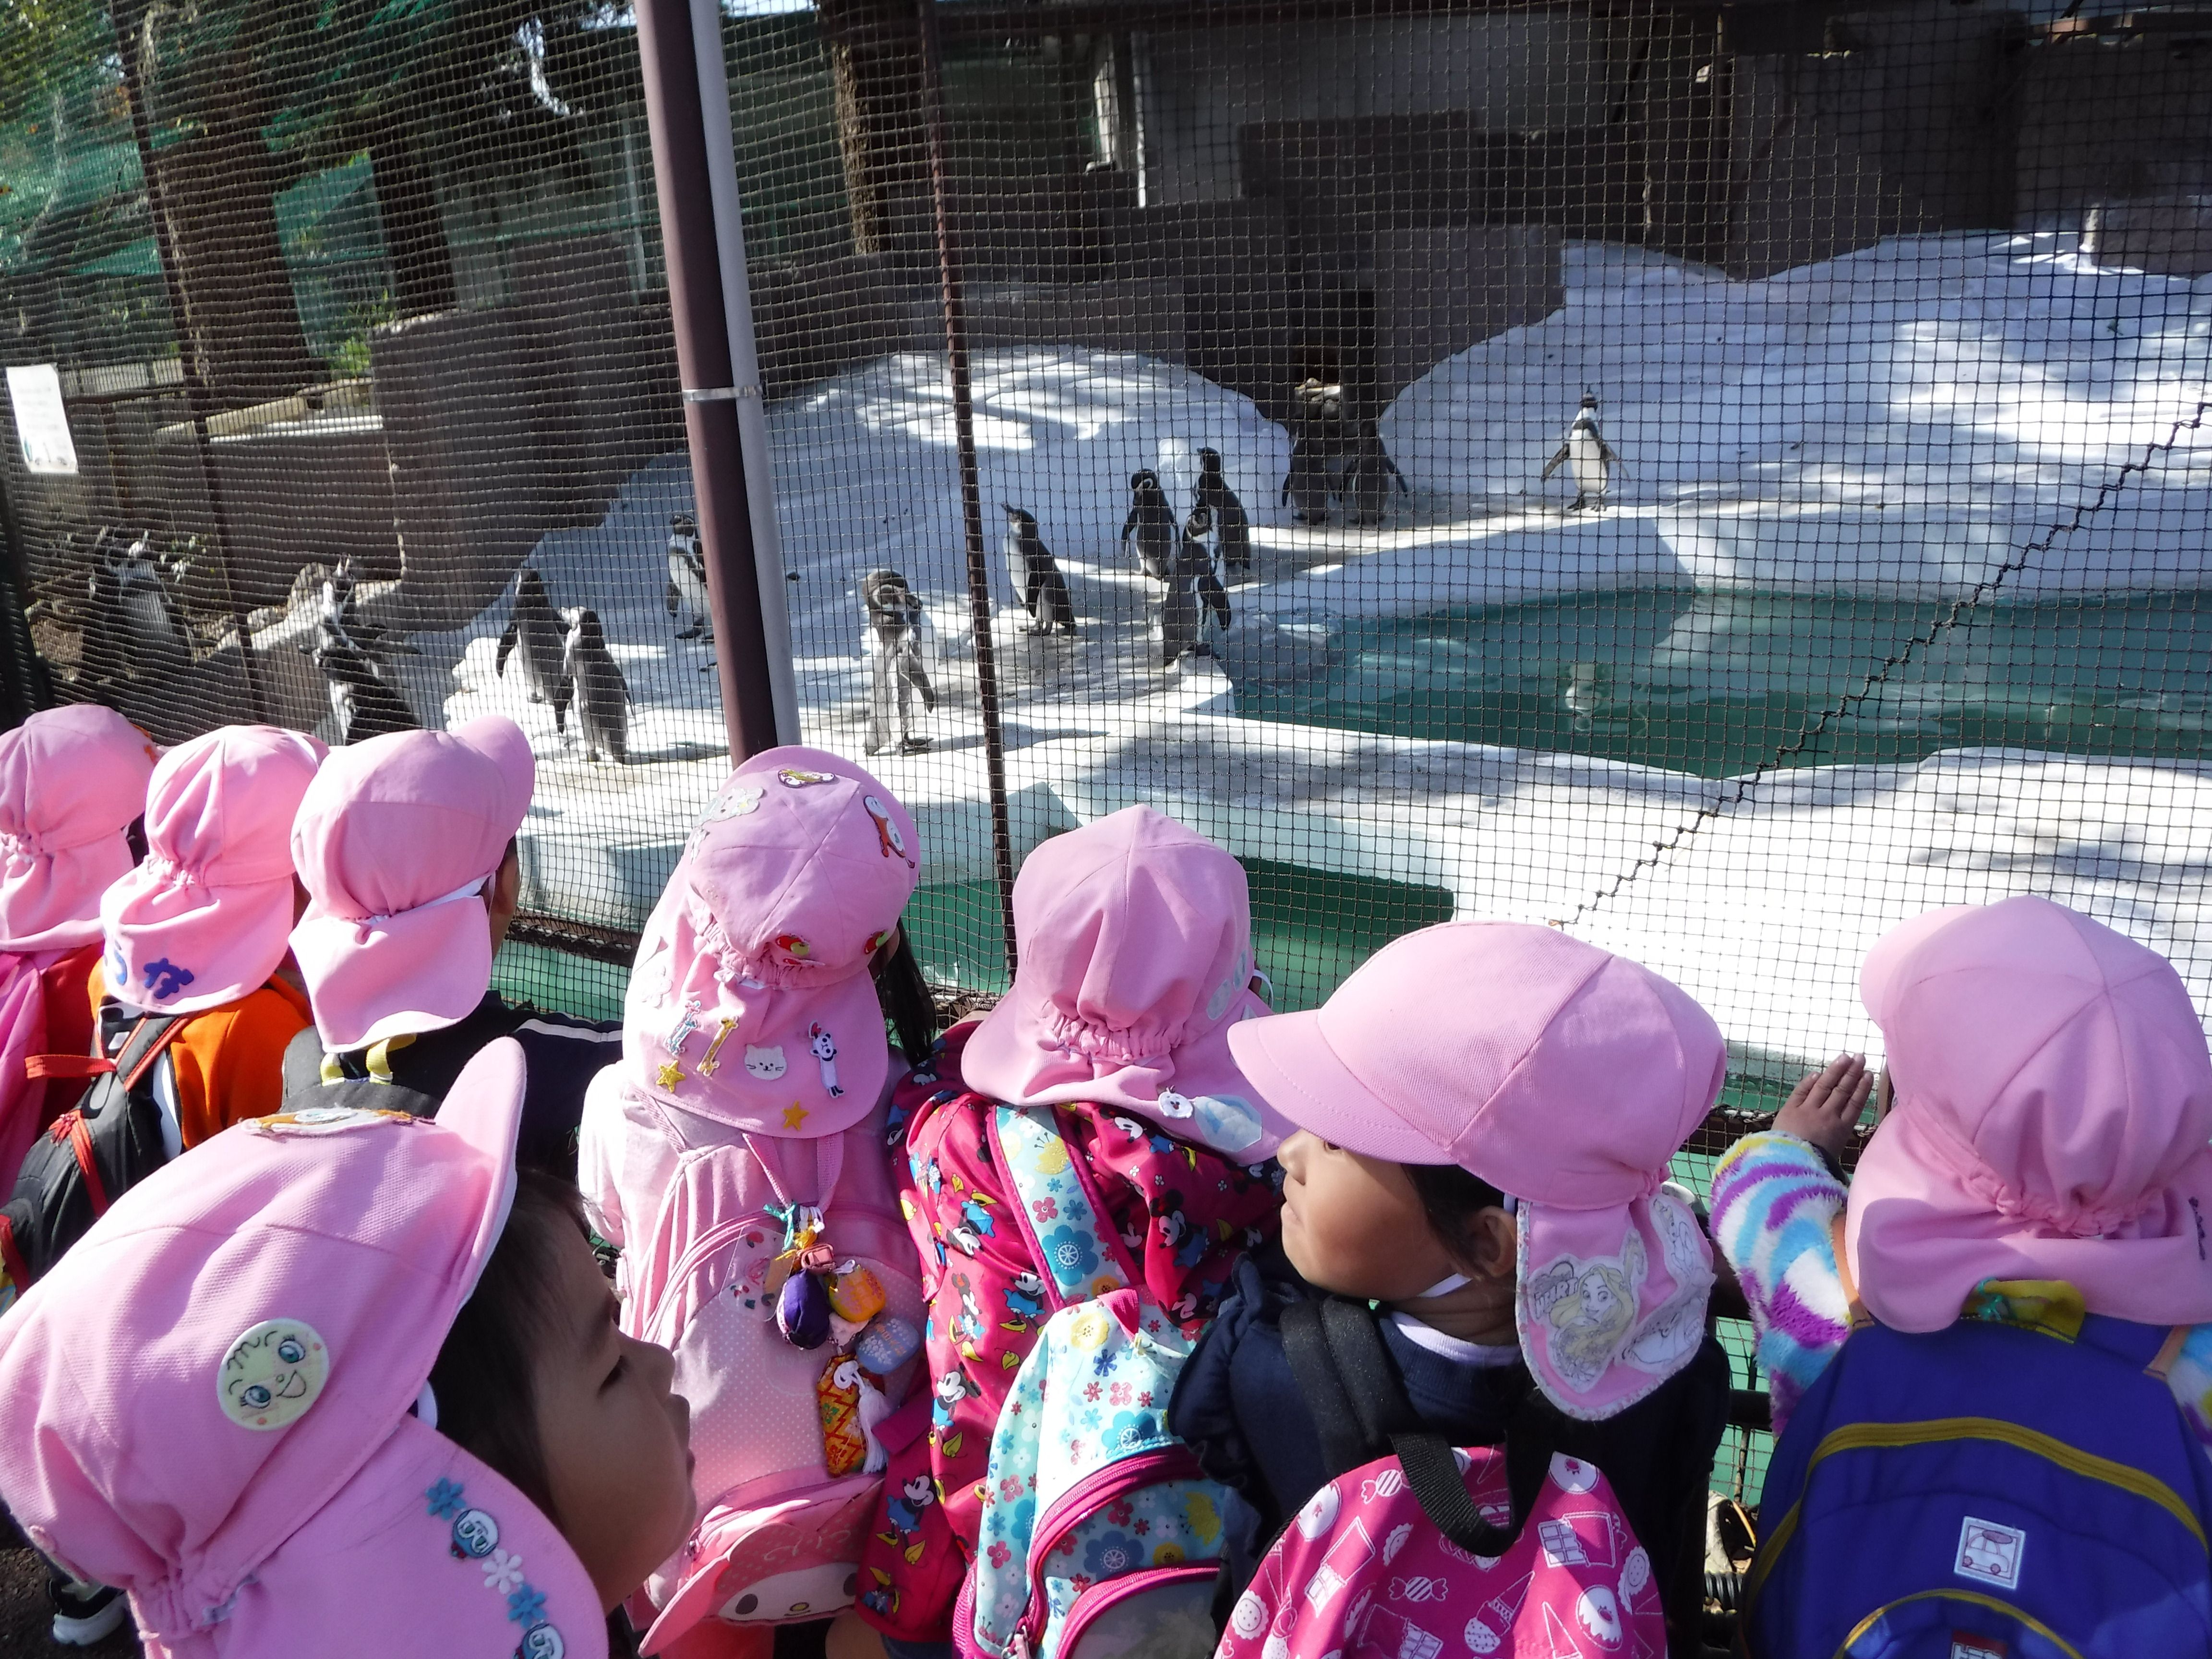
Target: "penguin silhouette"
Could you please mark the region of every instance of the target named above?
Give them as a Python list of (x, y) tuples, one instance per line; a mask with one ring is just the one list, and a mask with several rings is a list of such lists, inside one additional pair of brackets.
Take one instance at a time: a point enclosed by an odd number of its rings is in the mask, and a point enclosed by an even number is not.
[(1179, 551), (1176, 574), (1178, 581), (1188, 580), (1195, 599), (1204, 613), (1198, 619), (1201, 641), (1194, 647), (1198, 654), (1211, 654), (1210, 646), (1202, 637), (1203, 626), (1209, 619), (1218, 631), (1225, 633), (1232, 624), (1232, 615), (1226, 592), (1216, 572), (1213, 558), (1204, 539), (1215, 531), (1210, 509), (1202, 506), (1194, 508), (1185, 524), (1183, 539)]
[(668, 616), (680, 618), (688, 609), (690, 618), (689, 625), (678, 629), (676, 638), (689, 640), (704, 636), (712, 644), (711, 622), (705, 568), (696, 517), (688, 514), (672, 514), (666, 552), (668, 579), (664, 604)]
[(337, 744), (344, 745), (380, 735), (416, 729), (419, 725), (407, 702), (383, 679), (375, 662), (334, 622), (327, 617), (319, 623), (314, 644), (300, 647), (325, 679)]
[(1317, 526), (1328, 522), (1331, 482), (1326, 451), (1319, 440), (1303, 437), (1293, 444), (1289, 465), (1280, 493), (1279, 504), (1291, 506), (1297, 522)]
[(1030, 619), (1027, 630), (1032, 634), (1075, 633), (1075, 620), (1067, 585), (1049, 550), (1042, 544), (1035, 516), (1024, 509), (1001, 503), (1007, 524), (1004, 544), (1005, 556), (1017, 592)]
[(1168, 580), (1177, 544), (1177, 528), (1174, 514), (1156, 473), (1147, 469), (1131, 475), (1132, 505), (1121, 532), (1124, 544), (1134, 535), (1140, 568), (1146, 575), (1159, 580)]
[(882, 568), (868, 574), (860, 586), (864, 613), (872, 638), (870, 720), (866, 750), (872, 755), (890, 745), (892, 714), (896, 709), (900, 750), (911, 753), (928, 747), (928, 738), (914, 735), (911, 727), (911, 704), (918, 691), (925, 713), (933, 711), (937, 700), (922, 661), (920, 634), (926, 611), (901, 572)]
[(1345, 492), (1352, 507), (1354, 523), (1370, 526), (1380, 522), (1389, 508), (1392, 483), (1401, 495), (1410, 495), (1410, 488), (1384, 446), (1374, 420), (1363, 420), (1346, 475)]
[(561, 669), (565, 680), (573, 685), (579, 739), (585, 759), (603, 757), (618, 764), (626, 764), (629, 693), (621, 669), (608, 650), (599, 619), (594, 611), (586, 607), (574, 612), (565, 641)]
[(1594, 495), (1601, 501), (1608, 489), (1613, 471), (1618, 470), (1625, 476), (1627, 470), (1601, 436), (1597, 422), (1598, 399), (1586, 392), (1560, 447), (1544, 468), (1539, 481), (1547, 481), (1564, 464), (1571, 464), (1578, 494), (1567, 510), (1581, 511)]
[(103, 531), (98, 561), (89, 580), (90, 618), (87, 631), (86, 660), (98, 672), (110, 678), (167, 678), (185, 674), (193, 661), (190, 637), (169, 587), (161, 563), (152, 553), (150, 538), (142, 533), (121, 547)]
[(1211, 447), (1200, 448), (1200, 472), (1194, 489), (1194, 506), (1208, 509), (1218, 528), (1218, 544), (1223, 574), (1231, 583), (1246, 580), (1250, 575), (1252, 562), (1249, 519), (1224, 475), (1222, 453)]
[(532, 702), (550, 702), (554, 708), (557, 731), (566, 735), (566, 716), (571, 696), (571, 681), (563, 668), (566, 629), (552, 605), (546, 586), (538, 572), (526, 568), (520, 576), (510, 620), (496, 647), (495, 675), (502, 678), (510, 653), (515, 653)]

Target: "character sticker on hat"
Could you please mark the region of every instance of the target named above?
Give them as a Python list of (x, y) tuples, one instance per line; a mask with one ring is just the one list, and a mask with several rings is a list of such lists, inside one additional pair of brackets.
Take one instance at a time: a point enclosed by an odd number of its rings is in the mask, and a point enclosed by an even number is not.
[(775, 1081), (785, 1076), (788, 1068), (784, 1048), (780, 1045), (760, 1046), (746, 1045), (744, 1060), (744, 1067), (749, 1075), (761, 1081)]
[(274, 1136), (321, 1136), (388, 1124), (412, 1125), (428, 1121), (400, 1110), (348, 1106), (312, 1106), (246, 1121), (247, 1127), (254, 1133)]
[(898, 857), (913, 868), (915, 861), (908, 855), (902, 835), (892, 820), (888, 808), (879, 798), (871, 794), (863, 797), (863, 805), (875, 823), (883, 857)]
[(819, 1062), (822, 1086), (831, 1098), (842, 1097), (844, 1091), (838, 1080), (836, 1061), (838, 1051), (834, 1037), (818, 1021), (810, 1024), (808, 1033), (810, 1048)]
[(1258, 1110), (1241, 1097), (1202, 1095), (1190, 1097), (1174, 1091), (1161, 1091), (1156, 1103), (1163, 1116), (1190, 1122), (1189, 1137), (1218, 1152), (1235, 1152), (1259, 1140), (1263, 1128)]
[(815, 785), (833, 783), (841, 781), (834, 775), (789, 767), (778, 769), (775, 777), (787, 787), (796, 789)]
[(719, 1028), (708, 1049), (696, 1066), (696, 1073), (702, 1078), (712, 1078), (722, 1064), (718, 1058), (720, 1050), (738, 1022), (727, 1017), (720, 1017)]
[(524, 1577), (520, 1557), (498, 1548), (501, 1534), (496, 1519), (482, 1508), (465, 1507), (465, 1485), (443, 1477), (425, 1492), (428, 1514), (432, 1520), (450, 1520), (449, 1553), (452, 1557), (480, 1566), (485, 1588), (503, 1600), (508, 1620), (525, 1629), (515, 1652), (518, 1659), (564, 1659), (566, 1644), (556, 1628), (544, 1619), (547, 1597)]
[(313, 1328), (298, 1320), (278, 1319), (262, 1322), (247, 1329), (231, 1344), (217, 1372), (218, 1401), (225, 1414), (240, 1427), (258, 1431), (281, 1430), (300, 1419), (313, 1405), (327, 1382), (331, 1362), (325, 1344)]

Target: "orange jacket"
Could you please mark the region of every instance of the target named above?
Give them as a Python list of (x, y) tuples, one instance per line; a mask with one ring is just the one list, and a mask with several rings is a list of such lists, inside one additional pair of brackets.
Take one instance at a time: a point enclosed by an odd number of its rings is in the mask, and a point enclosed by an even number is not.
[[(189, 1017), (165, 1052), (176, 1087), (182, 1143), (188, 1149), (234, 1123), (282, 1110), (283, 1052), (294, 1036), (313, 1022), (306, 994), (282, 979), (273, 980), (242, 998)], [(106, 994), (104, 974), (95, 969), (89, 981), (90, 1000), (94, 1016)]]

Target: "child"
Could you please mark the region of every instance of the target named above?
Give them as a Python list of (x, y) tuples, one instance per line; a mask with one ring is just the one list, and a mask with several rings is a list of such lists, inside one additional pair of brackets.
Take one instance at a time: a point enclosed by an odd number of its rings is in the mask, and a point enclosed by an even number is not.
[[(915, 1185), (904, 1196), (932, 1303), (926, 1332), (933, 1400), (928, 1434), (893, 1454), (884, 1507), (871, 1533), (863, 1615), (902, 1653), (946, 1641), (955, 1595), (979, 1534), (993, 1430), (1022, 1361), (1053, 1309), (1134, 1279), (1191, 1334), (1209, 1317), (1238, 1257), (1273, 1233), (1278, 1201), (1271, 1183), (1251, 1170), (1273, 1152), (1280, 1130), (1252, 1101), (1227, 1041), (1237, 1023), (1266, 1012), (1255, 993), (1247, 878), (1228, 853), (1149, 807), (1132, 807), (1044, 842), (1026, 859), (1012, 895), (1020, 969), (1007, 994), (980, 1024), (956, 1028), (896, 1094)], [(1043, 1199), (1026, 1207), (994, 1152), (1001, 1105), (1048, 1109), (1068, 1168), (1117, 1237), (1079, 1236), (1069, 1209)]]
[(614, 1054), (620, 1029), (507, 1001), (490, 988), (493, 960), (520, 906), (520, 864), (515, 839), (534, 788), (534, 759), (520, 727), (494, 715), (441, 732), (406, 731), (337, 750), (301, 805), (292, 837), (292, 858), (311, 901), (291, 939), (314, 1007), (316, 1036), (301, 1035), (287, 1058), (287, 1081), (295, 1103), (320, 1081), (368, 1078), (398, 1085), (435, 1103), (475, 1052), (498, 1036), (515, 1037), (527, 1055), (530, 1084), (518, 1158), (525, 1165), (572, 1177), (585, 1087)]
[[(1455, 921), (1397, 939), (1352, 974), (1322, 1009), (1235, 1027), (1229, 1044), (1261, 1099), (1299, 1128), (1284, 1145), (1283, 1255), (1297, 1277), (1274, 1278), (1249, 1261), (1180, 1380), (1169, 1418), (1211, 1474), (1243, 1491), (1261, 1518), (1257, 1547), (1336, 1474), (1285, 1345), (1285, 1311), (1317, 1291), (1384, 1305), (1383, 1347), (1422, 1425), (1462, 1446), (1514, 1444), (1508, 1427), (1600, 1468), (1626, 1510), (1668, 1609), (1671, 1650), (1697, 1653), (1706, 1480), (1727, 1415), (1728, 1360), (1706, 1328), (1711, 1252), (1689, 1209), (1662, 1189), (1669, 1159), (1716, 1101), (1726, 1064), (1722, 1037), (1707, 1013), (1680, 989), (1638, 964), (1538, 926)], [(1256, 1549), (1232, 1556), (1232, 1572), (1249, 1576)]]
[[(1800, 1084), (1772, 1127), (1739, 1140), (1715, 1171), (1713, 1231), (1744, 1285), (1771, 1389), (1778, 1441), (1761, 1510), (1766, 1543), (1752, 1577), (1753, 1652), (1808, 1652), (1830, 1626), (1846, 1631), (1899, 1590), (1960, 1627), (1953, 1651), (2046, 1650), (2027, 1631), (1947, 1599), (1962, 1583), (2037, 1613), (2087, 1653), (2202, 1650), (2211, 1626), (2201, 1532), (2212, 1507), (2212, 1471), (2195, 1450), (2174, 1463), (2173, 1443), (2212, 1448), (2212, 1280), (2203, 1218), (2212, 1207), (2212, 1054), (2180, 977), (2156, 953), (2061, 905), (2023, 896), (1929, 913), (1890, 932), (1869, 952), (1860, 979), (1864, 1006), (1883, 1034), (1896, 1103), (1866, 1147), (1848, 1190), (1834, 1168), (1871, 1087), (1863, 1060), (1847, 1054)], [(1863, 1444), (1851, 1464), (1885, 1492), (1920, 1493), (1911, 1516), (1877, 1518), (1885, 1549), (1837, 1559), (1827, 1509), (1832, 1441), (1891, 1410), (1869, 1403), (1887, 1387), (1904, 1392), (1903, 1416), (1995, 1425), (1966, 1436), (1919, 1437), (1947, 1459), (1931, 1497), (1899, 1442)], [(2192, 1613), (2187, 1633), (2100, 1618), (2127, 1596), (2122, 1577), (2153, 1559), (2172, 1528), (2195, 1583), (2129, 1605)], [(2051, 1470), (2034, 1457), (1997, 1467), (1969, 1450), (1982, 1440), (2052, 1447), (2043, 1457), (2117, 1473), (2037, 1498)], [(2097, 1507), (2115, 1482), (2173, 1499), (2107, 1522)], [(1869, 1604), (1861, 1568), (1905, 1574)], [(2108, 1539), (2130, 1561), (2098, 1557)], [(1808, 1546), (1826, 1566), (1802, 1571)], [(2194, 1510), (2193, 1535), (2174, 1522)]]
[(460, 1074), (435, 1124), (365, 1106), (374, 1091), (355, 1085), (330, 1108), (240, 1123), (141, 1182), (0, 1325), (0, 1496), (41, 1551), (125, 1589), (150, 1652), (182, 1659), (346, 1658), (433, 1652), (456, 1659), (606, 1659), (610, 1614), (690, 1523), (686, 1405), (671, 1391), (668, 1354), (623, 1336), (568, 1194), (542, 1176), (517, 1180), (513, 1155), (525, 1085), (517, 1045), (498, 1042)]
[(222, 727), (169, 750), (155, 768), (145, 806), (147, 858), (108, 889), (100, 902), (106, 950), (90, 988), (104, 1054), (114, 1055), (143, 1018), (188, 1015), (155, 1061), (148, 1079), (161, 1114), (164, 1146), (171, 1158), (236, 1121), (279, 1109), (286, 1045), (312, 1022), (307, 997), (289, 960), (289, 936), (301, 904), (288, 847), (293, 817), (328, 751), (316, 738), (270, 726)]
[(26, 1078), (25, 1060), (37, 1054), (90, 1054), (93, 1036), (89, 982), (100, 956), (99, 896), (136, 862), (126, 831), (143, 811), (156, 750), (143, 732), (109, 709), (90, 703), (42, 711), (0, 737), (0, 1181), (10, 1186), (36, 1133), (75, 1101), (82, 1080), (67, 1077), (52, 1084)]

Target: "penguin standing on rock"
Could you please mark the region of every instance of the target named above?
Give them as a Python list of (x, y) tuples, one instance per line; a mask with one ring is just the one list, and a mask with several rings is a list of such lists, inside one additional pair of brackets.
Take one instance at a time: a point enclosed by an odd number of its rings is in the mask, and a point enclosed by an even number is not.
[(1248, 580), (1251, 574), (1252, 562), (1249, 519), (1239, 499), (1227, 482), (1221, 453), (1209, 447), (1198, 450), (1201, 470), (1194, 489), (1194, 506), (1209, 511), (1218, 528), (1218, 544), (1223, 574), (1231, 584)]
[(91, 632), (98, 636), (99, 645), (86, 653), (96, 669), (111, 678), (143, 678), (182, 674), (193, 661), (190, 637), (147, 536), (140, 535), (119, 550), (106, 545), (89, 580)]
[(666, 551), (668, 578), (664, 603), (669, 617), (680, 618), (688, 609), (690, 618), (689, 625), (678, 629), (676, 637), (686, 640), (700, 638), (703, 634), (712, 644), (711, 623), (705, 568), (696, 517), (686, 513), (672, 515)]
[(380, 735), (417, 729), (418, 723), (407, 702), (385, 681), (374, 659), (355, 642), (334, 618), (326, 615), (319, 623), (314, 644), (300, 647), (325, 681), (332, 720), (334, 742), (342, 746)]
[(1318, 526), (1328, 521), (1331, 482), (1325, 449), (1318, 440), (1301, 437), (1293, 446), (1288, 469), (1280, 491), (1279, 504), (1290, 506), (1298, 524)]
[(1546, 482), (1563, 464), (1571, 464), (1578, 494), (1567, 510), (1580, 511), (1595, 497), (1601, 503), (1615, 469), (1626, 475), (1626, 469), (1601, 435), (1596, 417), (1598, 401), (1595, 395), (1586, 393), (1559, 448), (1546, 465), (1540, 478)]
[(603, 757), (617, 764), (627, 764), (627, 727), (629, 701), (625, 678), (608, 649), (599, 617), (586, 607), (575, 611), (565, 639), (560, 672), (574, 690), (579, 740), (586, 760)]
[(1138, 471), (1131, 477), (1132, 505), (1121, 531), (1121, 541), (1126, 544), (1134, 534), (1139, 565), (1143, 574), (1158, 580), (1169, 580), (1177, 544), (1177, 526), (1173, 511), (1156, 473), (1149, 469)]
[(1393, 482), (1401, 495), (1410, 495), (1409, 485), (1383, 446), (1376, 424), (1372, 419), (1361, 422), (1358, 441), (1347, 471), (1345, 493), (1352, 507), (1354, 523), (1367, 527), (1379, 523), (1388, 512)]
[(510, 653), (515, 653), (532, 702), (550, 702), (556, 715), (556, 731), (566, 735), (566, 716), (571, 696), (571, 679), (563, 667), (567, 630), (553, 606), (543, 578), (534, 570), (525, 568), (520, 577), (510, 620), (496, 646), (495, 678), (502, 678)]
[(1042, 541), (1036, 517), (1024, 508), (1001, 504), (1007, 525), (1004, 545), (1010, 576), (1030, 621), (1026, 630), (1031, 634), (1075, 633), (1075, 620), (1066, 582), (1050, 551)]
[(1215, 530), (1210, 509), (1203, 506), (1194, 508), (1184, 526), (1184, 538), (1178, 555), (1177, 580), (1189, 580), (1202, 613), (1199, 619), (1200, 641), (1195, 647), (1198, 655), (1211, 654), (1210, 644), (1202, 638), (1206, 623), (1210, 622), (1218, 632), (1225, 634), (1232, 624), (1232, 615), (1226, 592), (1217, 573), (1213, 557), (1205, 540)]
[(921, 659), (921, 635), (925, 609), (900, 572), (883, 568), (868, 573), (860, 584), (860, 596), (872, 640), (871, 716), (865, 750), (872, 756), (890, 745), (892, 712), (896, 708), (899, 751), (910, 753), (927, 749), (929, 740), (911, 732), (912, 699), (918, 691), (925, 714), (934, 710), (937, 700)]

